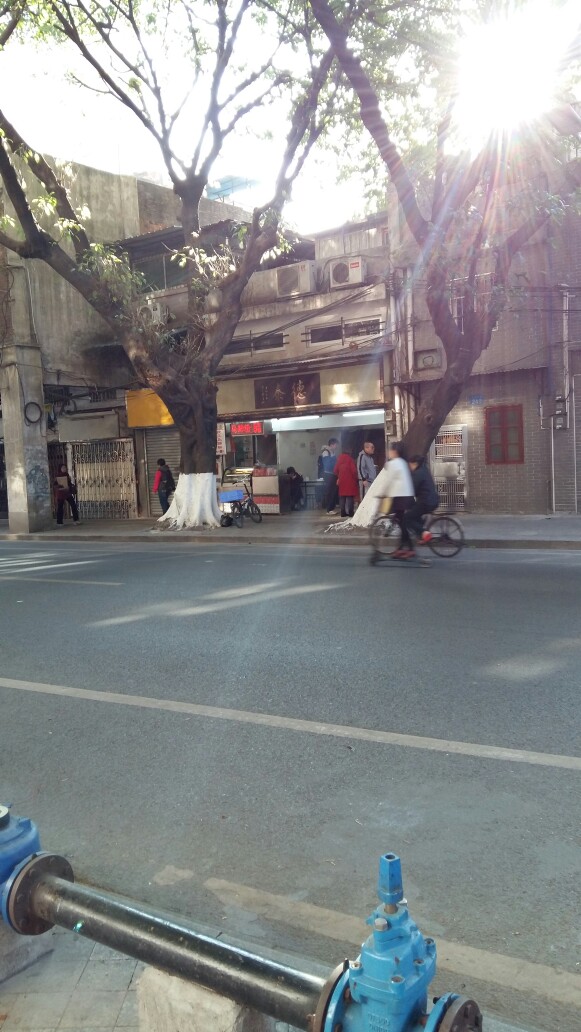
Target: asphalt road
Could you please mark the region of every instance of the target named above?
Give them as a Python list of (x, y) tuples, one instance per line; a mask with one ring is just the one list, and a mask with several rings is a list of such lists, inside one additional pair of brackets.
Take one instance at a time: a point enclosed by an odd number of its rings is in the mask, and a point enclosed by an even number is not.
[(335, 964), (366, 935), (362, 920), (373, 905), (377, 859), (386, 849), (401, 854), (410, 910), (423, 931), (437, 937), (442, 960), (436, 988), (469, 992), (505, 1021), (549, 1032), (581, 1030), (581, 729), (579, 698), (581, 553), (480, 551), (420, 569), (388, 565), (371, 568), (362, 548), (311, 549), (173, 544), (95, 545), (73, 541), (69, 544), (0, 543), (0, 798), (39, 822), (45, 848), (71, 856), (77, 876), (191, 916), (212, 930), (259, 948), (279, 949)]

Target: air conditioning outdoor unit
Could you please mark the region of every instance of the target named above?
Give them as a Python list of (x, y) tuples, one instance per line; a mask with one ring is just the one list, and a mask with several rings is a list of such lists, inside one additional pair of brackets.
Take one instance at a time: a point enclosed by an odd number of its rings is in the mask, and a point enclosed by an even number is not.
[(169, 322), (170, 313), (169, 308), (165, 305), (157, 301), (148, 301), (148, 303), (140, 308), (140, 314), (144, 322), (148, 322), (154, 325), (165, 325)]
[(286, 266), (282, 266), (276, 269), (277, 285), (277, 297), (284, 298), (298, 296), (315, 292), (314, 261), (302, 261), (304, 262)]
[(336, 289), (364, 284), (366, 277), (366, 266), (365, 259), (360, 256), (345, 256), (331, 262), (330, 267), (330, 283), (331, 289)]
[(415, 364), (417, 370), (423, 370), (440, 369), (442, 366), (442, 354), (439, 349), (435, 349), (416, 353)]

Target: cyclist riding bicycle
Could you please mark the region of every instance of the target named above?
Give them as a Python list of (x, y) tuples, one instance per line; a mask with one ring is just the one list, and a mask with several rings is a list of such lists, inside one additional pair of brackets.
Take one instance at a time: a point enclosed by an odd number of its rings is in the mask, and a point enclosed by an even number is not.
[(414, 490), (415, 501), (404, 513), (402, 519), (402, 536), (400, 558), (411, 558), (416, 555), (412, 543), (410, 532), (414, 532), (422, 541), (427, 542), (431, 539), (430, 531), (424, 531), (424, 516), (435, 511), (440, 503), (440, 499), (430, 471), (426, 465), (424, 456), (415, 455), (409, 461)]

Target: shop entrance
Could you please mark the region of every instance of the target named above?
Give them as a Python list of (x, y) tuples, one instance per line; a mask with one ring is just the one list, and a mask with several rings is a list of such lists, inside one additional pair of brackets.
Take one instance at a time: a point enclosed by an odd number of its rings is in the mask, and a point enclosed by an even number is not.
[(386, 461), (385, 442), (385, 435), (383, 427), (375, 426), (370, 427), (356, 427), (341, 431), (341, 448), (349, 450), (355, 460), (367, 440), (373, 443), (375, 449), (373, 458), (378, 471), (382, 468)]

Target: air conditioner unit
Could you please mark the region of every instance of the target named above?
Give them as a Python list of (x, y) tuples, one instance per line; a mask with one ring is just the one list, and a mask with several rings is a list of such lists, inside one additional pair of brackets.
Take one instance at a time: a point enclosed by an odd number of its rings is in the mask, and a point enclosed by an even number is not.
[(415, 356), (415, 365), (417, 370), (424, 370), (440, 369), (442, 366), (442, 355), (441, 350), (437, 349), (419, 352)]
[(331, 289), (336, 289), (364, 284), (366, 277), (366, 263), (364, 258), (360, 256), (345, 256), (331, 262), (330, 267), (330, 283)]
[(169, 308), (165, 305), (157, 301), (148, 301), (147, 304), (142, 306), (139, 311), (140, 315), (144, 322), (154, 325), (165, 325), (169, 322), (170, 313)]
[(302, 261), (304, 262), (286, 266), (282, 266), (276, 269), (277, 285), (277, 297), (282, 298), (304, 295), (315, 292), (314, 261)]

